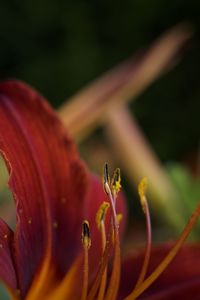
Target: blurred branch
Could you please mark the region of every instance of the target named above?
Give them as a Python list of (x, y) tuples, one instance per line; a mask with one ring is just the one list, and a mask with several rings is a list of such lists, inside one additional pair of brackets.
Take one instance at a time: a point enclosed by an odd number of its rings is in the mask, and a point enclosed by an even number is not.
[(131, 116), (126, 108), (126, 102), (134, 99), (158, 77), (176, 63), (177, 55), (184, 44), (191, 36), (191, 31), (185, 26), (179, 25), (167, 32), (151, 46), (148, 50), (137, 56), (126, 61), (113, 70), (94, 82), (86, 88), (73, 97), (60, 108), (58, 112), (61, 118), (70, 132), (79, 142), (85, 138), (98, 125), (103, 125), (109, 134), (109, 140), (114, 147), (114, 151), (128, 175), (131, 181), (137, 182), (144, 175), (148, 177), (150, 181), (152, 200), (156, 205), (152, 206), (162, 214), (158, 214), (167, 217), (170, 222), (178, 229), (182, 222), (180, 211), (176, 206), (176, 193), (164, 169)]
[[(116, 154), (121, 166), (123, 167), (130, 181), (137, 183), (144, 176), (148, 177), (149, 183), (150, 183), (148, 188), (150, 197), (149, 202), (152, 208), (156, 211), (157, 215), (161, 212), (162, 217), (165, 216), (166, 220), (177, 228), (185, 224), (182, 221), (182, 214), (180, 213), (180, 209), (177, 202), (178, 196), (173, 187), (171, 182), (168, 177), (165, 170), (160, 163), (154, 152), (142, 133), (139, 127), (130, 113), (124, 104), (120, 104), (109, 110), (106, 114), (105, 128), (106, 128), (109, 140)], [(163, 215), (163, 209), (165, 213)]]
[(61, 118), (72, 135), (79, 141), (83, 139), (101, 122), (106, 110), (115, 105), (116, 101), (125, 102), (132, 100), (137, 96), (165, 71), (168, 70), (177, 54), (180, 49), (191, 36), (191, 32), (188, 27), (182, 24), (177, 26), (166, 33), (160, 38), (147, 50), (142, 54), (126, 61), (94, 82), (74, 96), (68, 100), (65, 104), (61, 106), (58, 112)]

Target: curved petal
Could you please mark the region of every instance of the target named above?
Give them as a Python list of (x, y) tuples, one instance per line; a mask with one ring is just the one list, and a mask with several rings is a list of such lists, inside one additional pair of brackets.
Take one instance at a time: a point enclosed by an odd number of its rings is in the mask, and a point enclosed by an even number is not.
[(18, 288), (16, 274), (13, 262), (12, 255), (12, 248), (13, 233), (12, 231), (2, 219), (0, 219), (0, 281), (3, 281), (7, 286), (13, 290), (15, 290)]
[(169, 300), (186, 299), (199, 300), (200, 288), (200, 275), (199, 277), (190, 279), (186, 279), (179, 283), (179, 282), (169, 285), (171, 286), (166, 286), (161, 290), (153, 292), (147, 296), (146, 297), (142, 297), (139, 299), (148, 300)]
[(28, 86), (23, 83), (15, 81), (9, 81), (0, 84), (0, 149), (8, 167), (10, 174), (9, 184), (14, 196), (17, 212), (17, 222), (14, 240), (16, 266), (22, 295), (27, 291), (34, 274), (40, 263), (45, 250), (48, 248), (52, 255), (56, 267), (61, 277), (65, 273), (75, 255), (80, 243), (82, 212), (87, 185), (87, 178), (85, 170), (77, 155), (75, 147), (71, 140), (66, 134), (61, 124), (51, 109), (41, 96)]
[[(200, 267), (199, 269), (200, 261), (200, 245), (187, 245), (183, 247), (175, 258), (159, 278), (154, 282), (150, 288), (145, 291), (139, 298), (140, 299), (150, 300), (155, 299), (155, 300), (184, 299), (180, 296), (186, 295), (185, 299), (197, 299), (192, 297), (198, 293), (200, 293)], [(119, 299), (122, 299), (130, 293), (133, 288), (140, 270), (142, 262), (144, 256), (144, 252), (137, 254), (139, 255), (135, 255), (131, 258), (126, 260), (123, 266)], [(150, 274), (155, 268), (162, 260), (171, 248), (171, 244), (166, 244), (161, 246), (155, 247), (152, 251), (148, 274)]]

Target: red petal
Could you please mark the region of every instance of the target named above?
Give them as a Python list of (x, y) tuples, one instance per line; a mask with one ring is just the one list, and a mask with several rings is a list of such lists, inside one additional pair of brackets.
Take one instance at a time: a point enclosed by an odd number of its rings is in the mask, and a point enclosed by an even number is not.
[(147, 300), (169, 300), (186, 299), (199, 300), (200, 288), (200, 275), (198, 278), (186, 279), (179, 283), (180, 282), (175, 282), (175, 283), (165, 287), (162, 290), (154, 292), (145, 297), (141, 297), (140, 299)]
[[(193, 299), (197, 299), (193, 296), (198, 292), (198, 296), (200, 293), (200, 254), (200, 245), (185, 245), (180, 251), (172, 262), (158, 279), (154, 282), (150, 288), (145, 291), (144, 294), (139, 297), (139, 299), (154, 300)], [(133, 288), (140, 270), (142, 263), (144, 252), (127, 260), (123, 265), (122, 274), (120, 294), (119, 299), (121, 299), (129, 294)], [(148, 275), (155, 269), (169, 251), (172, 245), (166, 244), (159, 247), (153, 248), (151, 258)]]
[(70, 263), (76, 254), (76, 250), (80, 242), (83, 200), (86, 188), (86, 177), (85, 170), (78, 158), (74, 145), (65, 132), (61, 124), (51, 109), (40, 95), (26, 85), (20, 82), (11, 81), (0, 84), (0, 147), (10, 172), (10, 177), (9, 184), (14, 195), (17, 211), (17, 224), (15, 236), (16, 267), (19, 274), (19, 283), (22, 290), (22, 295), (27, 290), (44, 252), (45, 248), (50, 247), (53, 252), (53, 257), (61, 275), (65, 272)]
[(7, 286), (12, 288), (14, 290), (18, 289), (17, 288), (17, 280), (15, 271), (13, 263), (11, 249), (11, 245), (13, 237), (13, 233), (11, 230), (4, 221), (0, 219), (0, 281), (3, 281)]
[[(100, 259), (102, 254), (101, 239), (101, 235), (96, 223), (96, 214), (100, 206), (104, 201), (108, 201), (107, 196), (104, 191), (102, 181), (99, 177), (92, 175), (90, 180), (90, 184), (87, 197), (86, 204), (86, 217), (89, 221), (91, 229), (91, 245), (89, 257), (90, 261), (90, 276), (94, 275), (95, 272), (99, 266)], [(126, 203), (123, 194), (119, 193), (116, 204), (117, 206), (117, 213), (122, 213), (122, 220), (120, 223), (120, 230), (121, 236), (123, 235), (126, 223), (127, 216)], [(109, 208), (107, 215), (107, 220), (109, 220), (109, 216), (111, 212)], [(109, 225), (107, 221), (106, 225), (108, 233), (108, 227)]]

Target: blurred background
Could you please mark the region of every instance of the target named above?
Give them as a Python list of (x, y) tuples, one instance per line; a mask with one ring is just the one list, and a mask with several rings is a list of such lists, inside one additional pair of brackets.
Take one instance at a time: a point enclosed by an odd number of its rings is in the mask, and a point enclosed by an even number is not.
[[(175, 0), (171, 1), (147, 0), (107, 1), (103, 0), (99, 1), (5, 0), (0, 1), (0, 79), (15, 78), (25, 81), (41, 92), (58, 111), (69, 130), (76, 140), (82, 156), (94, 171), (100, 173), (104, 162), (108, 162), (112, 171), (117, 165), (121, 168), (124, 188), (129, 202), (131, 223), (140, 233), (145, 226), (136, 191), (137, 184), (141, 177), (146, 175), (150, 182), (150, 203), (152, 212), (155, 240), (159, 241), (180, 231), (200, 198), (200, 186), (199, 181), (200, 171), (199, 130), (200, 94), (200, 49), (199, 44), (200, 22), (199, 14), (200, 2), (196, 0), (187, 1)], [(114, 89), (109, 90), (113, 84), (112, 77), (106, 77), (100, 87), (95, 87), (91, 94), (82, 98), (82, 93), (73, 99), (72, 96), (106, 72), (126, 60), (125, 69), (115, 69), (114, 76)], [(6, 209), (8, 192), (5, 188), (5, 180), (2, 175), (1, 186), (2, 215), (11, 218), (10, 213)], [(87, 112), (83, 113), (83, 119), (76, 113), (83, 110), (93, 101), (99, 105)], [(95, 118), (87, 125), (82, 124), (76, 131), (73, 124), (78, 120), (82, 122), (84, 118)], [(132, 64), (135, 77), (127, 90), (123, 91), (124, 77), (131, 81)], [(157, 75), (151, 77), (147, 84), (142, 81), (159, 64)], [(111, 100), (110, 104), (97, 113), (97, 108)], [(140, 88), (134, 83), (141, 77)], [(135, 230), (134, 240), (141, 241)], [(105, 86), (109, 92), (101, 97)], [(165, 41), (166, 33), (172, 30), (171, 34)], [(142, 75), (137, 73), (145, 65)], [(76, 109), (71, 105), (75, 100), (77, 104)], [(151, 55), (156, 47), (155, 56)], [(115, 95), (116, 89), (120, 94)], [(134, 64), (131, 60), (134, 55)], [(166, 52), (166, 57), (161, 57)]]

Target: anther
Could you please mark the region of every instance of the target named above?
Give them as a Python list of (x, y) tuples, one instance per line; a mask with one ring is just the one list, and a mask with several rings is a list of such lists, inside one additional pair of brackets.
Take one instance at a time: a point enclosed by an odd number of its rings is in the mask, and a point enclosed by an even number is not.
[(115, 170), (112, 178), (111, 187), (112, 187), (112, 191), (117, 194), (120, 191), (121, 187), (121, 181), (120, 170), (119, 168), (115, 168), (117, 169)]
[(146, 232), (147, 238), (146, 245), (145, 254), (142, 267), (137, 281), (134, 289), (136, 289), (144, 280), (146, 276), (147, 271), (150, 259), (151, 250), (152, 238), (151, 221), (149, 208), (148, 203), (146, 196), (146, 191), (148, 183), (148, 181), (146, 177), (144, 177), (140, 182), (138, 186), (138, 191), (142, 208), (145, 215), (146, 221)]
[(108, 188), (109, 190), (110, 180), (108, 169), (108, 165), (106, 162), (104, 166), (103, 177), (103, 185), (105, 193), (107, 194), (109, 193)]
[(32, 219), (30, 218), (29, 217), (28, 224), (31, 224), (32, 223)]
[(106, 212), (107, 214), (107, 211), (110, 206), (109, 202), (103, 202), (99, 208), (99, 210), (97, 212), (96, 217), (96, 221), (98, 228), (100, 228), (102, 223), (103, 221), (104, 223)]
[(123, 217), (124, 216), (120, 213), (118, 213), (117, 215), (117, 219), (118, 225), (120, 223)]
[(88, 255), (88, 251), (91, 245), (90, 233), (89, 226), (89, 222), (86, 220), (84, 220), (82, 224), (82, 241), (84, 250), (84, 254), (83, 271), (83, 284), (81, 300), (85, 300), (87, 299), (88, 289), (88, 280), (89, 268)]
[(148, 181), (147, 177), (143, 177), (145, 178), (142, 178), (138, 186), (138, 191), (139, 195), (141, 198), (145, 196), (146, 190), (148, 185)]
[(85, 248), (89, 249), (91, 245), (90, 232), (89, 226), (89, 222), (86, 220), (84, 220), (82, 224), (82, 243), (84, 247)]
[(148, 184), (148, 180), (145, 176), (140, 182), (138, 186), (138, 192), (140, 197), (140, 201), (143, 209), (145, 213), (145, 207), (146, 197), (145, 193), (146, 195), (146, 191)]

